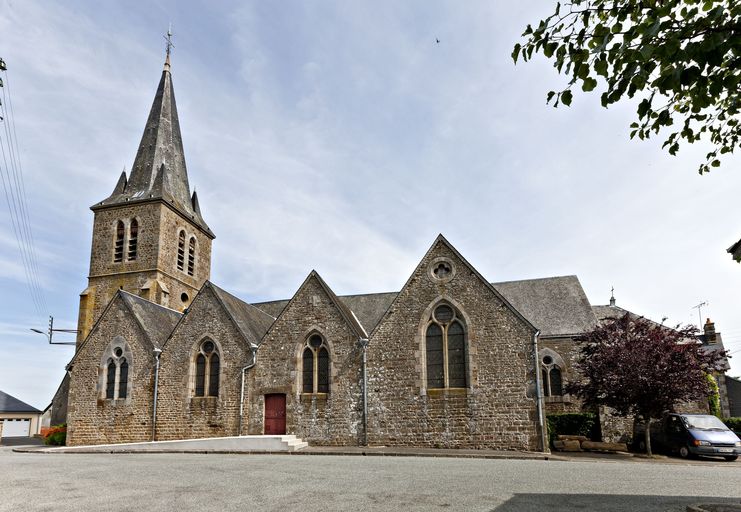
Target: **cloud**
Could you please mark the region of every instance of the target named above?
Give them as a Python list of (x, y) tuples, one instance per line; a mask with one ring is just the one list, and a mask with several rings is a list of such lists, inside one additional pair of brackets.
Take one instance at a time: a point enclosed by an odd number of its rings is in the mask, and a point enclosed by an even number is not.
[[(397, 290), (440, 231), (491, 281), (577, 273), (593, 303), (606, 303), (613, 284), (620, 304), (650, 317), (697, 321), (691, 306), (706, 299), (720, 332), (741, 329), (735, 307), (741, 268), (723, 251), (738, 238), (738, 157), (710, 176), (698, 177), (694, 170), (706, 147), (684, 148), (677, 159), (663, 154), (658, 141), (630, 142), (626, 130), (635, 112), (632, 104), (601, 109), (597, 94), (576, 95), (572, 109), (546, 107), (545, 94), (566, 84), (547, 61), (513, 65), (509, 55), (524, 26), (549, 13), (543, 2), (471, 2), (462, 10), (457, 2), (302, 3), (281, 2), (105, 4), (83, 1), (58, 4), (4, 1), (0, 21), (33, 223), (45, 293), (58, 326), (71, 327), (76, 322), (78, 293), (86, 287), (93, 216), (88, 207), (110, 193), (122, 168), (132, 163), (161, 70), (163, 54), (162, 32), (171, 18), (175, 26), (173, 74), (191, 186), (197, 188), (204, 216), (215, 233), (212, 273), (214, 282), (250, 301), (289, 298), (311, 269), (316, 269), (339, 294)], [(48, 364), (54, 381), (68, 354), (29, 342), (9, 348), (31, 326), (45, 325), (46, 319), (33, 316), (9, 227), (0, 227), (0, 277), (2, 285), (0, 324), (21, 329), (0, 334), (0, 390), (21, 377), (10, 369)]]

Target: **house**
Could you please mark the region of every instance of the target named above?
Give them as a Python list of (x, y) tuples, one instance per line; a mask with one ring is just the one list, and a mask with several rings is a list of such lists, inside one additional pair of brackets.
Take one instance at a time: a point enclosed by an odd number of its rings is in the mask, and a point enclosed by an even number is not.
[(0, 390), (0, 439), (14, 437), (31, 437), (39, 433), (42, 411)]

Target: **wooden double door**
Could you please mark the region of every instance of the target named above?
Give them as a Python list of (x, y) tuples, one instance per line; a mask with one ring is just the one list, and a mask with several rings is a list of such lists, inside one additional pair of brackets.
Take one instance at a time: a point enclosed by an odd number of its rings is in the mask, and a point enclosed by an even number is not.
[(266, 394), (264, 402), (264, 435), (282, 435), (286, 433), (286, 394)]

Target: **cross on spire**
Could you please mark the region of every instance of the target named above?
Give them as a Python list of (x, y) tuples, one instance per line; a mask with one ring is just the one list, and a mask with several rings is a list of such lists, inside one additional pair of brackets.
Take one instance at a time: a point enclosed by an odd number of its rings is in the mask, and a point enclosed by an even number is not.
[(171, 49), (174, 48), (174, 44), (172, 42), (172, 31), (170, 23), (167, 33), (163, 37), (166, 41), (166, 60), (165, 65), (166, 69), (169, 69), (170, 63), (170, 57)]

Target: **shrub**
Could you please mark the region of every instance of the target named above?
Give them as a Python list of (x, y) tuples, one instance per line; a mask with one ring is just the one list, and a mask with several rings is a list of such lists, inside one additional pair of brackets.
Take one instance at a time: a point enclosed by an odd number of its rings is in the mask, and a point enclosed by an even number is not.
[(566, 413), (562, 414), (551, 414), (546, 417), (549, 436), (549, 441), (552, 443), (558, 435), (579, 435), (588, 437), (591, 440), (597, 440), (601, 439), (599, 422), (596, 414), (592, 413)]
[(708, 403), (710, 414), (715, 416), (721, 418), (720, 398), (718, 385), (715, 378), (712, 374), (707, 374), (706, 378), (708, 382), (708, 386), (710, 390), (708, 396)]
[(52, 427), (46, 434), (44, 438), (44, 442), (46, 445), (63, 446), (66, 444), (66, 436), (67, 428), (66, 424), (61, 424)]
[(741, 434), (741, 417), (732, 417), (723, 419), (723, 422), (732, 430), (738, 434)]

